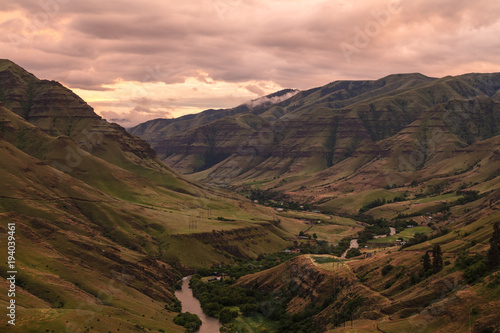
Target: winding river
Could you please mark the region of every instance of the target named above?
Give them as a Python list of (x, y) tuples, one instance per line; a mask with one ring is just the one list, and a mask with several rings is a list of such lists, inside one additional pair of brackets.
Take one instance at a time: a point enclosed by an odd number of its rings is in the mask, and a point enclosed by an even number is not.
[(357, 239), (352, 239), (350, 243), (350, 247), (341, 255), (341, 259), (345, 259), (347, 254), (350, 249), (355, 248), (359, 248), (359, 245)]
[(175, 292), (176, 297), (181, 301), (182, 305), (182, 312), (189, 312), (198, 315), (202, 322), (200, 329), (196, 332), (203, 333), (215, 333), (219, 332), (221, 325), (218, 320), (205, 314), (202, 310), (199, 300), (195, 298), (189, 286), (189, 282), (192, 276), (187, 276), (182, 279), (182, 289)]

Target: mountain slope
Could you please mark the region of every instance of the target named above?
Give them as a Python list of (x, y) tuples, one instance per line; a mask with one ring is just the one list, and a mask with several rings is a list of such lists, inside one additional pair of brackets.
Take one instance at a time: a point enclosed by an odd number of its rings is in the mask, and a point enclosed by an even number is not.
[[(375, 81), (341, 81), (307, 91), (300, 92), (287, 100), (270, 106), (267, 111), (257, 114), (249, 112), (231, 115), (202, 124), (194, 123), (175, 130), (173, 120), (166, 127), (161, 119), (134, 127), (131, 132), (140, 135), (150, 142), (161, 158), (182, 173), (195, 173), (192, 178), (208, 183), (222, 184), (226, 183), (237, 184), (255, 181), (268, 181), (278, 177), (296, 177), (326, 169), (356, 154), (358, 150), (372, 150), (375, 154), (379, 151), (378, 142), (390, 138), (419, 119), (425, 112), (442, 104), (471, 100), (479, 96), (486, 96), (492, 105), (497, 101), (500, 82), (500, 74), (482, 75), (478, 74), (432, 79), (419, 74), (394, 75)], [(483, 132), (478, 134), (467, 130), (461, 134), (462, 129), (451, 129), (468, 145), (477, 137), (484, 139), (498, 134), (498, 118), (493, 114), (488, 131), (482, 124)], [(466, 123), (462, 128), (479, 125)], [(496, 108), (490, 106), (491, 112), (495, 113)]]
[[(157, 331), (182, 332), (182, 328), (171, 321), (176, 314), (169, 309), (174, 301), (174, 285), (182, 275), (197, 268), (282, 250), (290, 244), (284, 239), (290, 236), (287, 226), (299, 224), (296, 220), (284, 218), (277, 224), (270, 209), (257, 206), (241, 197), (224, 191), (212, 189), (187, 180), (164, 164), (146, 142), (126, 132), (123, 128), (100, 119), (86, 103), (58, 83), (39, 80), (10, 61), (0, 61), (0, 182), (0, 209), (2, 234), (7, 234), (7, 223), (16, 223), (16, 252), (18, 315), (17, 328), (18, 332), (82, 330), (93, 328), (103, 332), (119, 329), (126, 332), (147, 329)], [(8, 283), (2, 278), (0, 302), (6, 307)], [(7, 269), (4, 262), (1, 275), (6, 278)], [(6, 246), (7, 238), (1, 237), (0, 244)]]
[[(498, 322), (498, 273), (483, 270), (471, 280), (457, 262), (478, 258), (484, 262), (495, 220), (499, 220), (500, 185), (499, 74), (473, 74), (435, 79), (418, 74), (393, 75), (376, 81), (340, 81), (304, 92), (286, 91), (231, 110), (215, 110), (177, 120), (153, 121), (134, 129), (157, 140), (159, 156), (184, 172), (197, 172), (189, 177), (221, 185), (231, 184), (235, 190), (265, 189), (271, 198), (257, 201), (270, 205), (286, 205), (285, 194), (295, 201), (296, 207), (308, 203), (324, 213), (287, 210), (279, 212), (226, 191), (193, 182), (165, 165), (146, 142), (99, 118), (86, 103), (58, 83), (39, 80), (9, 61), (0, 61), (0, 182), (1, 231), (7, 234), (7, 222), (16, 223), (17, 255), (18, 331), (156, 331), (181, 332), (173, 322), (174, 285), (180, 276), (198, 269), (238, 261), (293, 246), (311, 245), (326, 239), (349, 241), (356, 236), (371, 257), (359, 256), (342, 264), (330, 256), (302, 255), (272, 269), (240, 278), (237, 285), (268, 292), (270, 302), (287, 302), (282, 308), (292, 314), (290, 327), (306, 315), (320, 330), (347, 331), (338, 326), (350, 319), (357, 331), (377, 332), (491, 331)], [(439, 244), (443, 252), (443, 270), (422, 273), (421, 257)], [(394, 245), (399, 237), (407, 241), (418, 234), (423, 229), (429, 237), (403, 249)], [(1, 268), (0, 305), (8, 305), (5, 261)], [(370, 228), (383, 223), (382, 233), (398, 227), (397, 234), (376, 239)], [(299, 232), (316, 234), (309, 240), (301, 240)], [(416, 229), (406, 227), (410, 222), (419, 225)], [(155, 139), (155, 130), (164, 131)], [(7, 246), (5, 236), (0, 243)]]
[[(191, 178), (241, 191), (264, 205), (299, 207), (306, 204), (331, 216), (342, 215), (365, 222), (366, 230), (343, 240), (349, 244), (353, 239), (362, 244), (360, 256), (341, 264), (330, 256), (300, 256), (270, 270), (242, 277), (236, 284), (270, 294), (269, 302), (288, 312), (290, 321), (287, 327), (303, 327), (304, 318), (312, 318), (312, 330), (338, 332), (494, 332), (498, 330), (499, 296), (498, 269), (486, 268), (494, 222), (499, 222), (500, 184), (500, 73), (490, 74), (471, 74), (433, 79), (414, 74), (388, 77), (377, 81), (357, 82), (335, 82), (324, 87), (301, 92), (257, 115), (248, 113), (225, 117), (204, 125), (185, 129), (182, 133), (168, 132), (147, 133), (148, 139), (163, 158)], [(443, 253), (443, 268), (429, 271), (422, 268), (422, 258), (427, 253), (431, 254), (438, 244)], [(308, 226), (306, 232), (322, 238), (330, 232), (324, 222)], [(272, 320), (274, 308), (259, 311)], [(295, 201), (295, 205), (288, 205), (284, 197)], [(410, 242), (413, 246), (400, 247), (401, 242)], [(279, 215), (301, 214), (290, 210)], [(359, 306), (361, 296), (368, 306)], [(389, 237), (390, 228), (399, 230)]]
[[(66, 175), (23, 153), (4, 140), (0, 140), (2, 192), (1, 196), (2, 234), (7, 234), (7, 222), (16, 224), (16, 252), (18, 319), (17, 326), (20, 331), (51, 329), (62, 331), (70, 326), (81, 327), (82, 320), (72, 309), (80, 308), (85, 312), (80, 314), (102, 330), (119, 324), (132, 330), (132, 323), (122, 323), (123, 319), (115, 315), (109, 320), (104, 319), (117, 310), (130, 314), (138, 325), (152, 325), (161, 328), (162, 324), (145, 321), (141, 315), (156, 313), (173, 300), (172, 286), (180, 274), (170, 267), (147, 255), (130, 236), (126, 225), (118, 220), (127, 220), (127, 214), (120, 212), (118, 201), (71, 177)], [(173, 316), (165, 311), (158, 316), (164, 320)], [(8, 299), (6, 291), (2, 296), (0, 302), (6, 304)], [(6, 278), (7, 267), (2, 263), (2, 276)], [(43, 318), (46, 311), (52, 314), (48, 318)], [(2, 289), (7, 288), (7, 283), (2, 283)]]
[(0, 99), (6, 108), (14, 112), (52, 136), (64, 135), (70, 137), (77, 143), (79, 148), (118, 166), (128, 169), (133, 169), (137, 165), (160, 170), (166, 168), (163, 164), (159, 164), (153, 149), (143, 141), (131, 135), (118, 125), (109, 123), (100, 118), (86, 102), (58, 82), (45, 80), (40, 80), (9, 60), (0, 60)]

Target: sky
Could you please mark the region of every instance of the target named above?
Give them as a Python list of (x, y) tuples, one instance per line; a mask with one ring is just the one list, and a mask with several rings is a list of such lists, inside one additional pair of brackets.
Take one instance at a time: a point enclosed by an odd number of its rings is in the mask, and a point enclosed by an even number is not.
[(307, 89), (343, 79), (377, 79), (390, 74), (418, 72), (435, 77), (473, 72), (500, 72), (500, 1), (496, 0), (286, 0), (188, 0), (184, 1), (166, 0), (16, 0), (3, 3), (0, 9), (0, 58), (10, 59), (40, 78), (59, 81), (82, 97), (104, 118), (127, 127), (155, 118), (171, 118), (212, 108), (233, 107), (284, 88)]

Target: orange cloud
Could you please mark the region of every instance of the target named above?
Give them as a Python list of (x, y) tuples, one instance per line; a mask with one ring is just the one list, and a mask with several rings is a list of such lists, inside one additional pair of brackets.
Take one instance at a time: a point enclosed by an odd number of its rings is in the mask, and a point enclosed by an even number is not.
[[(2, 57), (11, 59), (42, 78), (58, 80), (69, 87), (89, 91), (103, 101), (116, 100), (115, 104), (108, 104), (106, 110), (118, 113), (132, 112), (137, 105), (127, 102), (128, 94), (119, 96), (117, 82), (127, 82), (140, 92), (149, 83), (162, 83), (162, 91), (153, 89), (154, 97), (147, 93), (148, 98), (161, 101), (165, 95), (177, 100), (172, 115), (209, 108), (237, 105), (273, 89), (290, 88), (306, 89), (340, 79), (355, 79), (378, 78), (392, 73), (419, 72), (431, 76), (453, 75), (468, 72), (500, 72), (499, 54), (500, 40), (494, 37), (500, 34), (500, 2), (493, 0), (477, 0), (473, 2), (462, 0), (419, 1), (399, 0), (294, 0), (282, 1), (246, 0), (194, 0), (188, 2), (149, 0), (139, 2), (47, 0), (43, 1), (19, 0), (4, 5), (1, 10), (0, 41)], [(215, 87), (210, 90), (204, 87), (208, 82)]]

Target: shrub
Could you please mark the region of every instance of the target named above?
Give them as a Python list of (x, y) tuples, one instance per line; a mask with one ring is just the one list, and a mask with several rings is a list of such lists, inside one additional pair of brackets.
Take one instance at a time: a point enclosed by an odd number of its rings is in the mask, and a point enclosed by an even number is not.
[(486, 265), (484, 261), (480, 261), (466, 269), (463, 275), (465, 279), (466, 279), (468, 283), (472, 283), (484, 276), (485, 276), (488, 270)]
[(184, 312), (186, 313), (181, 313), (177, 315), (174, 319), (174, 323), (185, 328), (186, 328), (186, 332), (193, 332), (199, 329), (202, 323), (200, 319), (196, 314), (192, 314), (188, 312)]
[(239, 307), (243, 315), (248, 317), (249, 316), (250, 316), (258, 311), (258, 306), (254, 304), (245, 304)]
[(165, 305), (165, 309), (166, 309), (173, 312), (181, 312), (182, 308), (182, 306), (181, 302), (177, 299), (176, 298), (173, 302), (173, 304), (167, 304)]
[(500, 285), (500, 274), (493, 275), (490, 281), (487, 286), (489, 288), (494, 288), (499, 285)]
[(347, 252), (346, 257), (347, 259), (361, 255), (361, 251), (360, 250), (356, 248), (353, 248), (351, 249)]
[(488, 269), (486, 263), (486, 259), (482, 255), (478, 254), (471, 256), (465, 253), (460, 254), (455, 263), (456, 267), (464, 271), (463, 276), (468, 283), (472, 283), (486, 275), (488, 273)]
[(388, 274), (394, 267), (394, 266), (389, 264), (389, 265), (384, 266), (381, 271), (382, 276), (384, 276)]
[(210, 316), (216, 316), (222, 308), (223, 306), (220, 304), (216, 302), (212, 302), (210, 303), (202, 304), (202, 305), (204, 312)]
[(181, 290), (182, 288), (182, 281), (178, 281), (174, 286), (175, 290)]
[(360, 215), (361, 214), (373, 208), (381, 206), (385, 204), (387, 200), (383, 199), (377, 199), (364, 205), (359, 211)]
[(229, 323), (234, 318), (238, 317), (238, 312), (233, 310), (231, 310), (228, 308), (223, 308), (219, 313), (218, 318), (221, 323)]

